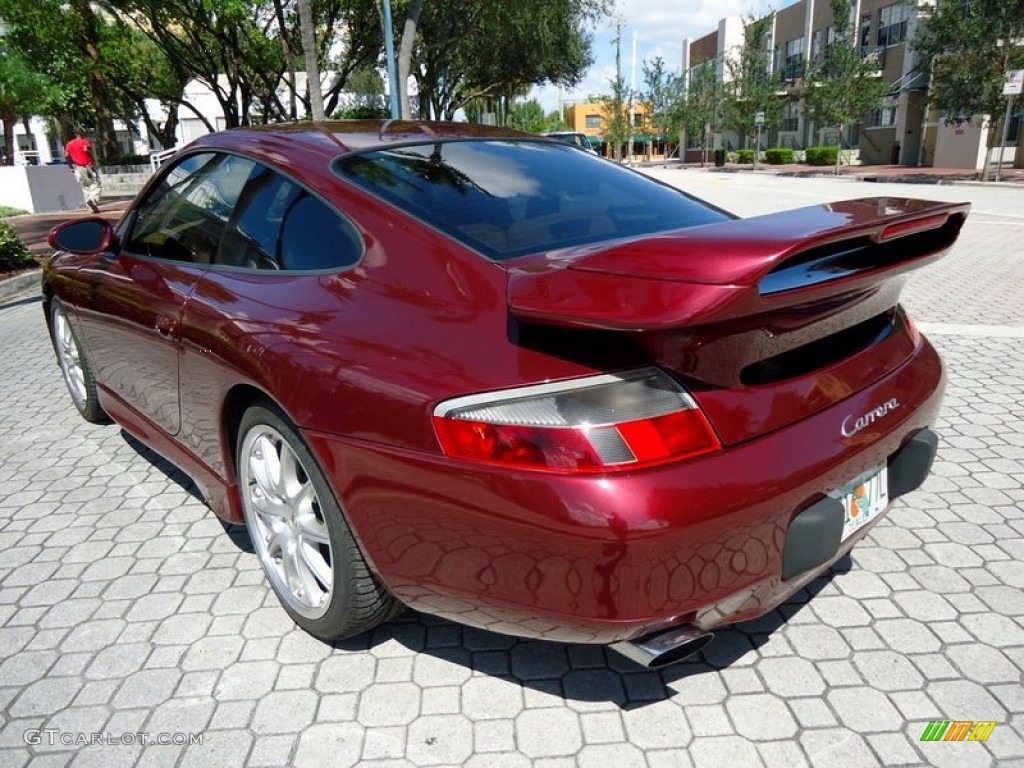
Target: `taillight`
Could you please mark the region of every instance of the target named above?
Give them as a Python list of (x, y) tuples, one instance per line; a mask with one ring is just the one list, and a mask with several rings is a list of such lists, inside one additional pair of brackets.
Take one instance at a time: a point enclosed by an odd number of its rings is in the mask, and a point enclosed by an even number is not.
[(433, 419), (442, 448), (448, 456), (482, 462), (561, 472), (601, 472), (642, 467), (691, 457), (720, 449), (720, 443), (691, 395), (658, 368), (638, 370), (457, 398), (437, 405)]

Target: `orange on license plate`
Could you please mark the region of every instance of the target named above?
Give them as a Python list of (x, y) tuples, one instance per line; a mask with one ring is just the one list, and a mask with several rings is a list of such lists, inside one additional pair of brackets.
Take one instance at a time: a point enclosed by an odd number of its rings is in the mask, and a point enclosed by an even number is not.
[(839, 499), (843, 503), (845, 511), (845, 519), (841, 537), (843, 541), (872, 520), (877, 519), (888, 505), (887, 476), (887, 467), (884, 461), (844, 486), (831, 493), (831, 497)]

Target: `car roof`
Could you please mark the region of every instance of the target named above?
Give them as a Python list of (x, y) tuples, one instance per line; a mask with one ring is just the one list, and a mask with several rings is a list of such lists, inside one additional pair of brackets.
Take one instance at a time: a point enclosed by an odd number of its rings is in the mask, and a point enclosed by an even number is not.
[(190, 145), (190, 149), (233, 149), (277, 159), (280, 166), (282, 158), (274, 155), (299, 153), (330, 158), (363, 150), (385, 148), (412, 143), (422, 144), (435, 140), (442, 140), (518, 138), (537, 139), (536, 135), (504, 128), (467, 123), (391, 120), (340, 120), (331, 121), (244, 127), (206, 135), (197, 139)]

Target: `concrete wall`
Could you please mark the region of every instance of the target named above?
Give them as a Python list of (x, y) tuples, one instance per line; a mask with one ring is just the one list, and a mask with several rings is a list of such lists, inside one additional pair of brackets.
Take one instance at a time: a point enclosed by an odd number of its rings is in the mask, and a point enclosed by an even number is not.
[(969, 169), (982, 169), (985, 158), (985, 134), (988, 126), (964, 124), (959, 126), (951, 126), (943, 123), (938, 126), (934, 159), (934, 167)]
[(82, 190), (74, 174), (67, 166), (56, 165), (54, 166), (10, 166), (0, 167), (0, 204), (23, 209), (33, 213), (45, 213), (86, 208)]

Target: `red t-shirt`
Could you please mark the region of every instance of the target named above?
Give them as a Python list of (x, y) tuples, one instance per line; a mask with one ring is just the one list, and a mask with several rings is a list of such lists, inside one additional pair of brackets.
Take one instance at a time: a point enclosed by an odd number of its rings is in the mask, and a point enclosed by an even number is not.
[(75, 165), (84, 166), (90, 166), (93, 164), (92, 153), (93, 145), (88, 139), (76, 137), (69, 142), (66, 147), (66, 153), (71, 162)]

